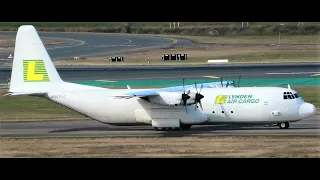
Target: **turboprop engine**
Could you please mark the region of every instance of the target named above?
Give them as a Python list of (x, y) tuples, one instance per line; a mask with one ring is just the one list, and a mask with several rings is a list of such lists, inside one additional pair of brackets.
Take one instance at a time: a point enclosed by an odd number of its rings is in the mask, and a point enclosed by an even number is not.
[(181, 105), (185, 105), (183, 99), (184, 96), (186, 99), (185, 103), (188, 104), (194, 104), (195, 99), (196, 95), (196, 93), (191, 92), (188, 94), (183, 94), (176, 92), (159, 92), (159, 96), (149, 97), (149, 101), (156, 104), (167, 105), (171, 106), (173, 105), (177, 106)]
[(205, 97), (201, 94), (200, 93), (203, 87), (203, 85), (202, 83), (199, 93), (198, 91), (196, 81), (195, 84), (196, 92), (191, 92), (189, 89), (188, 93), (185, 93), (184, 82), (184, 78), (183, 80), (183, 89), (184, 89), (183, 93), (173, 92), (159, 92), (159, 96), (150, 97), (149, 100), (150, 102), (163, 105), (169, 105), (169, 106), (173, 105), (177, 106), (179, 105), (183, 105), (185, 108), (186, 113), (188, 113), (187, 109), (187, 105), (194, 104), (196, 104), (195, 109), (197, 109), (197, 104), (199, 103), (202, 110), (202, 108), (201, 99)]

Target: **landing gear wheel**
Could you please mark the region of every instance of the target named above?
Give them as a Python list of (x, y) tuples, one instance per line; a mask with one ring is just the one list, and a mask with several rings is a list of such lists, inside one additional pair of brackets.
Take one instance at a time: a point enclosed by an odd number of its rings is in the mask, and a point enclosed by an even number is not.
[(165, 128), (157, 127), (153, 128), (158, 131), (165, 131), (167, 129)]
[(287, 122), (283, 123), (279, 123), (278, 125), (280, 128), (281, 129), (288, 129), (289, 127), (289, 123)]
[(189, 130), (190, 129), (192, 125), (181, 124), (180, 127), (182, 130)]

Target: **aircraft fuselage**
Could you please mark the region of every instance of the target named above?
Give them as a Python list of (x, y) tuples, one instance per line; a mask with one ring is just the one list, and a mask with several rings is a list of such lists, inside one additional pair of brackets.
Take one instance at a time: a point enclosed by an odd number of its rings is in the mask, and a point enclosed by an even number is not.
[[(244, 87), (242, 88), (229, 88), (203, 89), (201, 93), (204, 97), (202, 100), (203, 111), (199, 107), (196, 111), (194, 105), (187, 106), (187, 114), (184, 107), (180, 106), (168, 106), (152, 103), (138, 97), (130, 98), (118, 98), (114, 97), (115, 94), (125, 91), (133, 91), (128, 89), (121, 90), (99, 89), (84, 91), (68, 91), (52, 92), (48, 94), (50, 99), (56, 102), (74, 110), (91, 118), (104, 123), (118, 125), (126, 125), (153, 124), (152, 120), (161, 119), (162, 122), (178, 121), (184, 124), (266, 124), (297, 121), (306, 118), (315, 114), (315, 109), (313, 105), (304, 102), (301, 97), (284, 99), (284, 93), (291, 92), (293, 97), (297, 92), (285, 88), (271, 87)], [(300, 108), (302, 104), (307, 104), (308, 107), (303, 109)]]

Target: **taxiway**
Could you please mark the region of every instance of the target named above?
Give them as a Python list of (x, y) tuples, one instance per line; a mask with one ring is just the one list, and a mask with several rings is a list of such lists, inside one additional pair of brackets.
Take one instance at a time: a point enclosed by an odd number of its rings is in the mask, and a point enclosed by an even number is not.
[(3, 137), (140, 137), (146, 136), (151, 137), (168, 137), (191, 136), (214, 136), (223, 135), (246, 136), (254, 136), (258, 135), (269, 136), (320, 136), (320, 115), (316, 115), (316, 116), (290, 124), (290, 129), (281, 129), (277, 126), (272, 127), (258, 126), (221, 126), (223, 125), (215, 126), (193, 126), (189, 131), (156, 131), (150, 126), (116, 126), (108, 125), (92, 120), (57, 121), (37, 122), (0, 122), (0, 136)]

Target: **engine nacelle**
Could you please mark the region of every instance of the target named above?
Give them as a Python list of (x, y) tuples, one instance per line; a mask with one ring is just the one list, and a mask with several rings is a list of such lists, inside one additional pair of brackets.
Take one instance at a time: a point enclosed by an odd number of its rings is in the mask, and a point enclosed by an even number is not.
[[(182, 98), (182, 93), (172, 92), (159, 92), (159, 96), (150, 97), (149, 100), (151, 102), (156, 104), (167, 105), (171, 106), (172, 105), (183, 105)], [(191, 93), (187, 95), (191, 96), (190, 97), (187, 101), (188, 105), (190, 103), (193, 103), (195, 98), (195, 93)]]
[(184, 109), (184, 111), (180, 113), (180, 117), (181, 121), (180, 122), (184, 124), (200, 124), (206, 122), (208, 119), (208, 117), (197, 109), (192, 105), (191, 106), (187, 106), (187, 114)]

